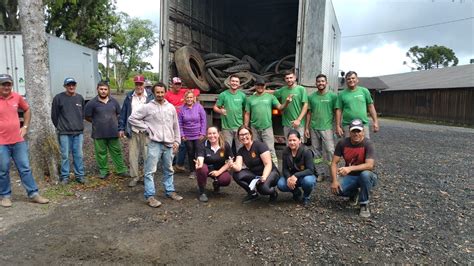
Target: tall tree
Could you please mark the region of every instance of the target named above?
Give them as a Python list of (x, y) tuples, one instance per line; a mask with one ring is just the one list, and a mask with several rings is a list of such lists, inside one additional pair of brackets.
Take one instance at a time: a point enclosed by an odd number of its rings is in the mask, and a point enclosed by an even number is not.
[(418, 47), (418, 46), (411, 47), (406, 54), (412, 61), (417, 67), (418, 70), (423, 70), (452, 66), (456, 66), (458, 63), (458, 59), (455, 55), (453, 50), (444, 46), (433, 45), (435, 46)]
[(22, 30), (24, 60), (26, 83), (26, 96), (29, 103), (32, 116), (28, 136), (30, 147), (30, 158), (34, 158), (31, 162), (33, 172), (36, 177), (44, 177), (44, 173), (49, 173), (51, 177), (57, 178), (57, 164), (59, 156), (59, 151), (54, 128), (50, 118), (51, 110), (51, 95), (48, 88), (50, 88), (49, 79), (47, 42), (44, 25), (44, 17), (42, 0), (19, 0), (20, 22)]
[(47, 0), (45, 5), (46, 17), (46, 31), (51, 34), (94, 49), (98, 49), (106, 46), (110, 34), (109, 30), (111, 26), (117, 23), (118, 19), (115, 13), (115, 0)]
[(114, 44), (117, 51), (113, 57), (114, 62), (117, 74), (117, 83), (120, 91), (123, 91), (123, 84), (133, 70), (137, 71), (141, 71), (148, 66), (144, 59), (145, 58), (152, 55), (151, 47), (157, 42), (156, 29), (151, 20), (144, 20), (137, 18), (130, 18), (126, 13), (120, 13), (120, 23), (118, 23), (113, 31), (112, 43)]
[(18, 14), (18, 1), (16, 0), (4, 0), (0, 1), (0, 31), (20, 31), (20, 26)]

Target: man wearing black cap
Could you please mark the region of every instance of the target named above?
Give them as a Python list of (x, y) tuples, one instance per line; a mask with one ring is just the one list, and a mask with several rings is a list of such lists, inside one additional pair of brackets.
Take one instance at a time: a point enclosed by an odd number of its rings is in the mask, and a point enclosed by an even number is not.
[(282, 106), (275, 96), (265, 92), (265, 81), (261, 78), (257, 78), (255, 84), (256, 93), (247, 98), (245, 107), (244, 120), (244, 124), (249, 127), (249, 121), (255, 139), (265, 143), (268, 147), (271, 153), (273, 162), (278, 166), (278, 161), (276, 155), (274, 145), (274, 137), (272, 123), (272, 108), (276, 108), (282, 110), (287, 107), (289, 102), (288, 98)]
[(76, 93), (77, 82), (73, 78), (69, 77), (64, 80), (64, 85), (65, 91), (58, 94), (53, 98), (51, 113), (51, 118), (53, 123), (57, 130), (61, 154), (61, 160), (60, 183), (65, 184), (69, 183), (70, 168), (69, 153), (72, 152), (75, 180), (75, 181), (84, 184), (85, 182), (85, 175), (83, 159), (83, 153), (84, 107), (85, 103), (84, 99), (80, 94)]
[[(339, 196), (350, 197), (354, 206), (358, 201), (360, 205), (360, 216), (364, 218), (370, 217), (369, 202), (369, 198), (370, 190), (376, 185), (378, 177), (373, 171), (375, 165), (374, 156), (374, 149), (373, 145), (369, 140), (365, 138), (364, 131), (364, 125), (361, 119), (353, 119), (349, 126), (350, 136), (340, 141), (336, 146), (331, 166), (331, 173), (332, 179), (331, 190), (334, 194)], [(342, 157), (345, 162), (345, 166), (338, 168), (337, 165)]]
[[(27, 132), (31, 117), (31, 113), (28, 103), (19, 94), (12, 92), (13, 84), (13, 80), (11, 76), (7, 74), (0, 74), (0, 199), (1, 197), (0, 205), (4, 207), (12, 207), (11, 196), (11, 186), (9, 173), (10, 169), (10, 162), (12, 158), (19, 173), (22, 185), (25, 189), (30, 200), (36, 203), (45, 204), (49, 202), (49, 200), (39, 195), (37, 186), (32, 174), (29, 162), (28, 153), (28, 143), (23, 139)], [(24, 124), (20, 129), (20, 121), (18, 115), (18, 109), (24, 110)]]

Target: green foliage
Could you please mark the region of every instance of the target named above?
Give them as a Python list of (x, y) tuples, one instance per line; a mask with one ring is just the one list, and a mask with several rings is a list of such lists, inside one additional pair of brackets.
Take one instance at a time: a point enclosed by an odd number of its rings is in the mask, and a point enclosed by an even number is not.
[(458, 59), (455, 55), (453, 50), (444, 46), (433, 45), (435, 46), (418, 47), (418, 46), (411, 47), (405, 55), (410, 58), (414, 64), (418, 66), (417, 69), (420, 70), (424, 70), (443, 67), (454, 66), (458, 65)]
[(115, 13), (114, 0), (45, 0), (46, 24), (46, 31), (51, 34), (55, 35), (96, 50), (105, 46), (106, 41), (110, 34), (109, 28), (118, 22), (118, 18)]
[(130, 77), (130, 73), (133, 71), (143, 72), (145, 70), (150, 69), (150, 64), (144, 61), (145, 58), (152, 55), (151, 49), (157, 41), (156, 28), (150, 20), (144, 20), (137, 18), (132, 18), (124, 13), (120, 13), (119, 15), (120, 21), (112, 28), (112, 42), (116, 48), (116, 52), (112, 59), (116, 68), (117, 78), (117, 83), (119, 91), (123, 91), (125, 80)]

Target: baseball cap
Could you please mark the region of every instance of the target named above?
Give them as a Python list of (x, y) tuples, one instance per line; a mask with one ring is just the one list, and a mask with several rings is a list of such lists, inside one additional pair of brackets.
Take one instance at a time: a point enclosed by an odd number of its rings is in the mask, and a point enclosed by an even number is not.
[(180, 78), (178, 77), (173, 77), (172, 82), (172, 84), (181, 84), (182, 82)]
[(361, 131), (365, 130), (364, 129), (364, 127), (363, 122), (359, 119), (356, 119), (352, 120), (349, 127), (349, 131), (351, 131), (357, 129)]
[(257, 77), (255, 83), (255, 85), (265, 85), (265, 82), (263, 78), (259, 77)]
[(144, 83), (145, 81), (145, 80), (144, 76), (140, 75), (136, 75), (133, 80), (135, 84), (136, 83)]
[(7, 74), (0, 74), (0, 84), (2, 84), (8, 82), (13, 83), (13, 80), (11, 76)]
[(69, 84), (77, 84), (77, 83), (74, 78), (68, 77), (69, 78), (65, 78), (63, 85), (65, 86)]

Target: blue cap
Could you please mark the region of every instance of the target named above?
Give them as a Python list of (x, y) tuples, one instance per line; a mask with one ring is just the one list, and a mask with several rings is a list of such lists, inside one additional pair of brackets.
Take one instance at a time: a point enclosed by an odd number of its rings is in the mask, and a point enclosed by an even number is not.
[(78, 84), (77, 83), (74, 78), (69, 77), (64, 80), (64, 84), (63, 85), (65, 86), (72, 83), (74, 84)]

